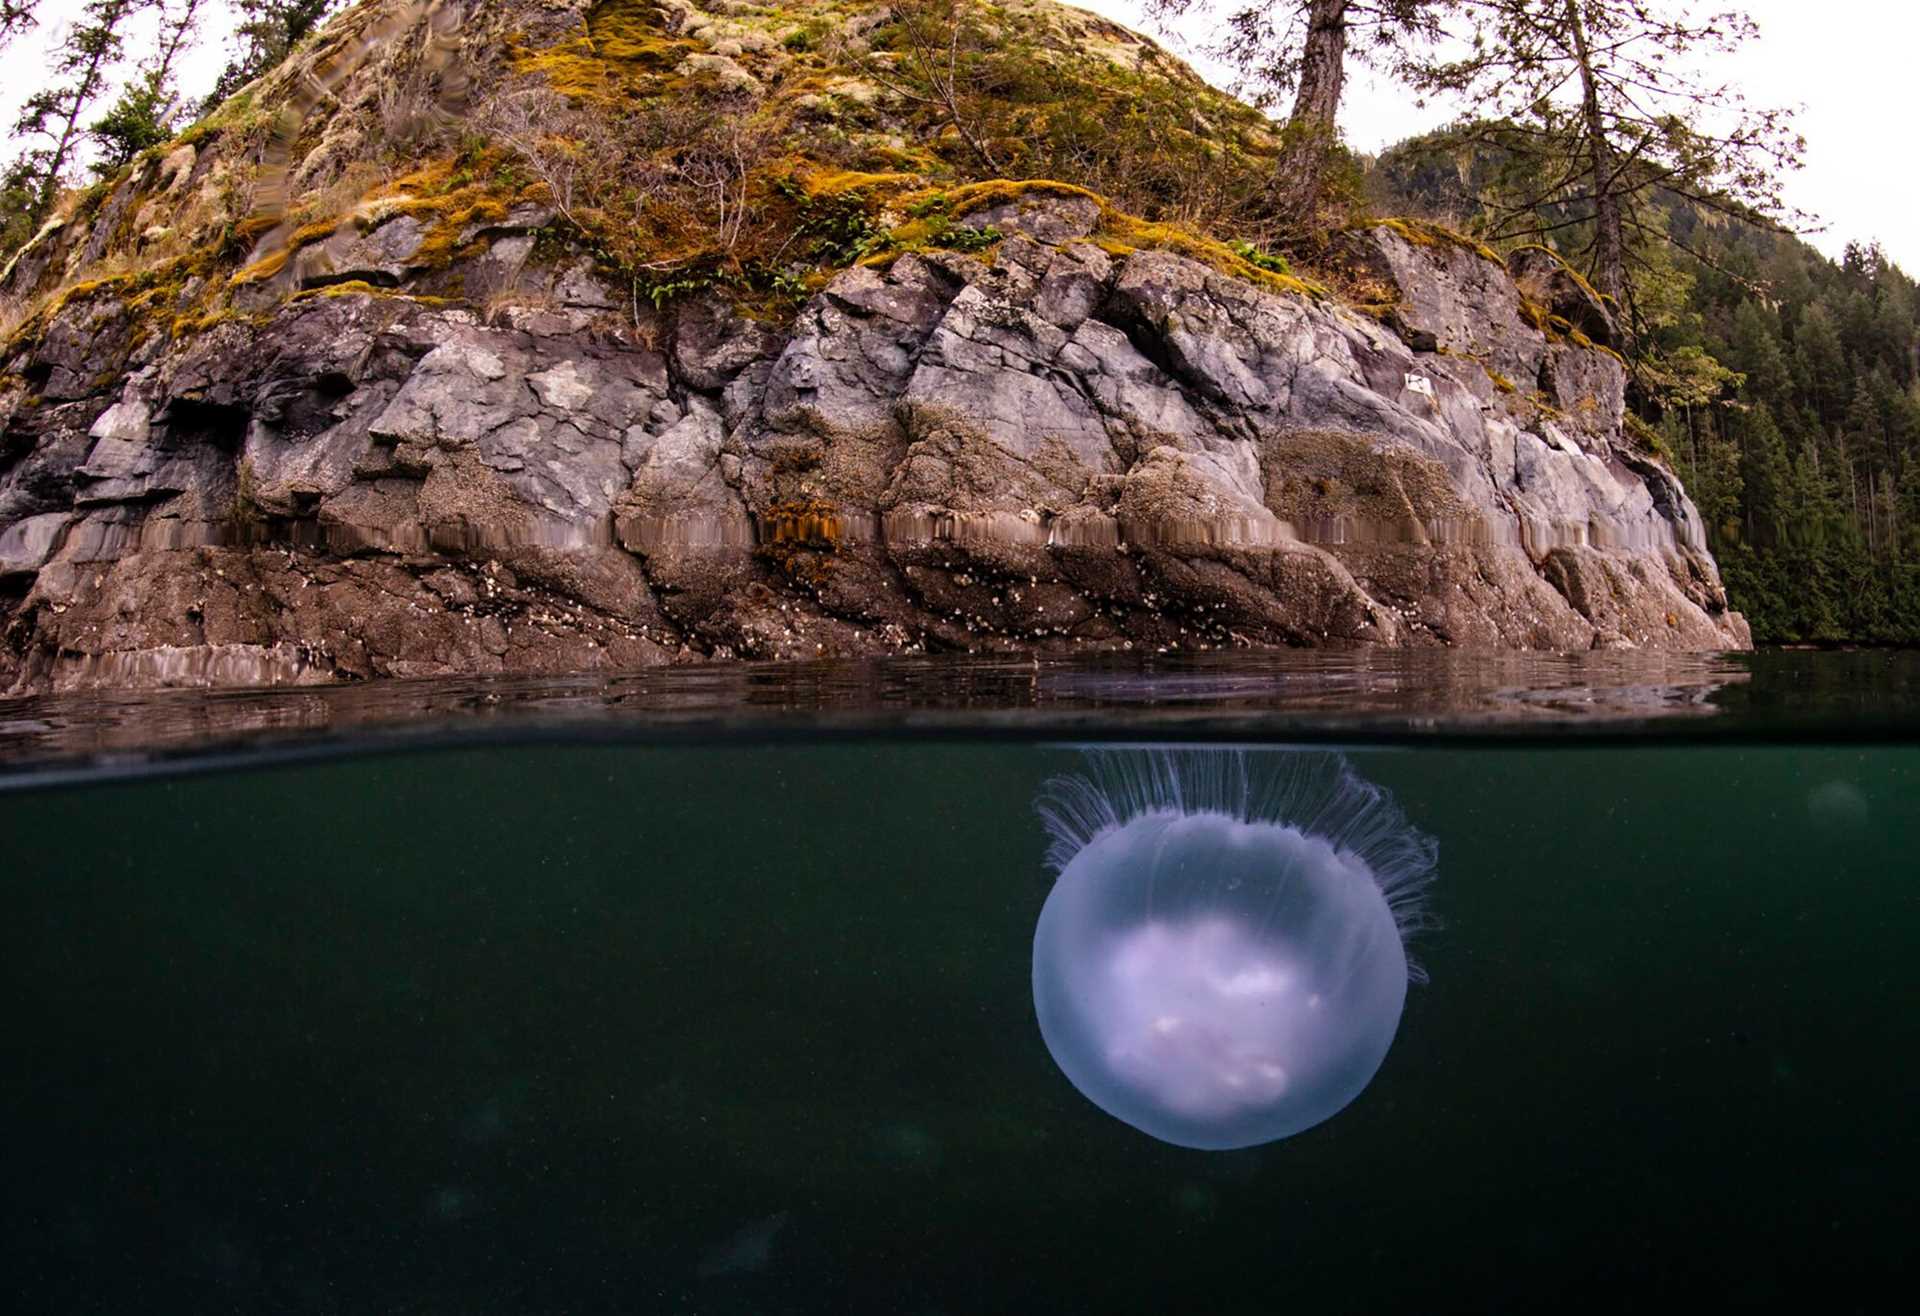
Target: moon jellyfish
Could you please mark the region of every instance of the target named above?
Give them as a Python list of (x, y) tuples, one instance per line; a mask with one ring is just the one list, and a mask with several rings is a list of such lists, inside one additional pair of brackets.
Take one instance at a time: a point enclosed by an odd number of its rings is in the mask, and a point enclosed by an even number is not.
[(1073, 1085), (1100, 1109), (1162, 1141), (1199, 1149), (1236, 1149), (1290, 1136), (1334, 1116), (1373, 1079), (1395, 1036), (1410, 979), (1423, 977), (1407, 956), (1404, 939), (1424, 923), (1423, 892), (1435, 868), (1435, 844), (1408, 824), (1391, 799), (1335, 754), (1189, 749), (1087, 751), (1087, 772), (1052, 779), (1037, 804), (1052, 840), (1047, 860), (1058, 874), (1035, 929), (1032, 977), (1036, 1015), (1049, 1052)]
[(1855, 784), (1843, 780), (1830, 780), (1810, 792), (1807, 799), (1808, 812), (1814, 822), (1823, 827), (1838, 830), (1858, 828), (1868, 820), (1869, 810), (1867, 799)]

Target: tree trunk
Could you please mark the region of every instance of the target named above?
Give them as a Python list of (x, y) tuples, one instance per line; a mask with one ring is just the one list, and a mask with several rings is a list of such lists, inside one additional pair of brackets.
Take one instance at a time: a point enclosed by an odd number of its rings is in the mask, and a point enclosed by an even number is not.
[[(203, 0), (185, 0), (182, 11), (169, 27), (163, 27), (160, 55), (153, 71), (156, 86), (163, 86), (170, 80), (175, 61), (186, 47), (193, 32), (194, 22)], [(162, 22), (167, 20), (163, 11)]]
[[(1566, 17), (1581, 76), (1583, 115), (1589, 156), (1596, 231), (1593, 282), (1601, 292), (1614, 299), (1617, 308), (1626, 306), (1625, 246), (1621, 196), (1617, 192), (1615, 156), (1600, 105), (1597, 82), (1579, 0), (1566, 0)], [(1615, 315), (1622, 332), (1631, 332), (1624, 315)]]
[(96, 82), (100, 58), (96, 57), (86, 71), (83, 80), (75, 89), (60, 134), (52, 151), (34, 208), (34, 221), (36, 226), (45, 221), (52, 211), (60, 193), (62, 177), (80, 131), (79, 121), (91, 99), (88, 93)]
[(1297, 94), (1288, 123), (1289, 148), (1284, 163), (1289, 175), (1286, 189), (1297, 215), (1310, 218), (1321, 196), (1329, 153), (1337, 141), (1337, 116), (1344, 85), (1344, 61), (1348, 34), (1347, 15), (1351, 0), (1308, 0), (1307, 30), (1301, 57)]
[(126, 15), (129, 0), (123, 0), (95, 18), (100, 28), (79, 69), (79, 78), (70, 91), (72, 98), (35, 201), (33, 216), (35, 227), (44, 222), (57, 202), (66, 165), (78, 145), (82, 130), (80, 119), (98, 94), (113, 56), (118, 53), (113, 33)]
[(1347, 38), (1346, 16), (1351, 0), (1309, 0), (1308, 28), (1302, 53), (1298, 88), (1290, 120), (1295, 125), (1312, 124), (1330, 130), (1334, 125), (1344, 86), (1344, 60)]

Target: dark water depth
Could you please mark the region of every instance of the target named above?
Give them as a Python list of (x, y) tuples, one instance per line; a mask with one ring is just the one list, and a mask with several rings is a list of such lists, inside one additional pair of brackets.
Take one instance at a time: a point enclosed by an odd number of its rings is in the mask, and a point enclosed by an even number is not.
[(1312, 1312), (1690, 1306), (1862, 1310), (1911, 1287), (1918, 1190), (1920, 748), (1364, 748), (1350, 757), (1439, 843), (1438, 929), (1413, 947), (1425, 967), (1379, 1076), (1341, 1115), (1291, 1139), (1239, 1152), (1193, 1152), (1153, 1141), (1084, 1101), (1054, 1065), (1034, 1025), (1028, 956), (1049, 879), (1032, 797), (1074, 754), (1029, 744), (865, 740), (823, 745), (587, 745), (428, 752), (0, 795), (0, 1120), (5, 1281), (21, 1312)]

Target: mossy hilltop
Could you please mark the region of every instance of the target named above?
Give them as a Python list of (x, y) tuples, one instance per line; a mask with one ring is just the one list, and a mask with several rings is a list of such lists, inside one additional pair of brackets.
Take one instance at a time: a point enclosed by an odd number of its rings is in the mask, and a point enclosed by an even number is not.
[[(429, 230), (405, 263), (409, 286), (478, 252), (477, 239), (519, 205), (556, 206), (552, 238), (582, 244), (638, 298), (656, 301), (699, 287), (722, 286), (765, 313), (787, 313), (838, 268), (926, 247), (982, 250), (994, 237), (958, 221), (1020, 188), (1097, 193), (1108, 216), (1099, 238), (1118, 249), (1167, 245), (1244, 278), (1293, 291), (1270, 202), (1279, 142), (1261, 113), (1211, 88), (1147, 38), (1091, 14), (1038, 0), (894, 8), (837, 1), (692, 6), (684, 0), (493, 0), (454, 26), (426, 0), (368, 0), (337, 17), (288, 62), (172, 142), (73, 199), (8, 268), (5, 284), (17, 337), (69, 301), (106, 292), (134, 300), (150, 335), (192, 333), (325, 279), (289, 275), (302, 251), (410, 214)], [(916, 40), (957, 34), (957, 75), (916, 62)], [(430, 291), (482, 303), (487, 293), (450, 279)]]

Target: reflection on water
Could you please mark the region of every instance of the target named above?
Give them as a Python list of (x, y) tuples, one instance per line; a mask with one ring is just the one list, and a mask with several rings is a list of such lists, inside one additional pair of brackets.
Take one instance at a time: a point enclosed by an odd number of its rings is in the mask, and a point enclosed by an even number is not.
[(1055, 660), (956, 657), (786, 664), (701, 664), (607, 675), (378, 682), (285, 689), (191, 690), (0, 699), (0, 784), (47, 767), (127, 767), (170, 756), (243, 749), (313, 749), (441, 736), (612, 736), (917, 734), (990, 734), (1032, 739), (1147, 739), (1366, 740), (1404, 735), (1793, 737), (1872, 740), (1920, 735), (1920, 655), (1888, 653), (1651, 654), (1613, 651), (1568, 655), (1433, 650), (1269, 651)]

